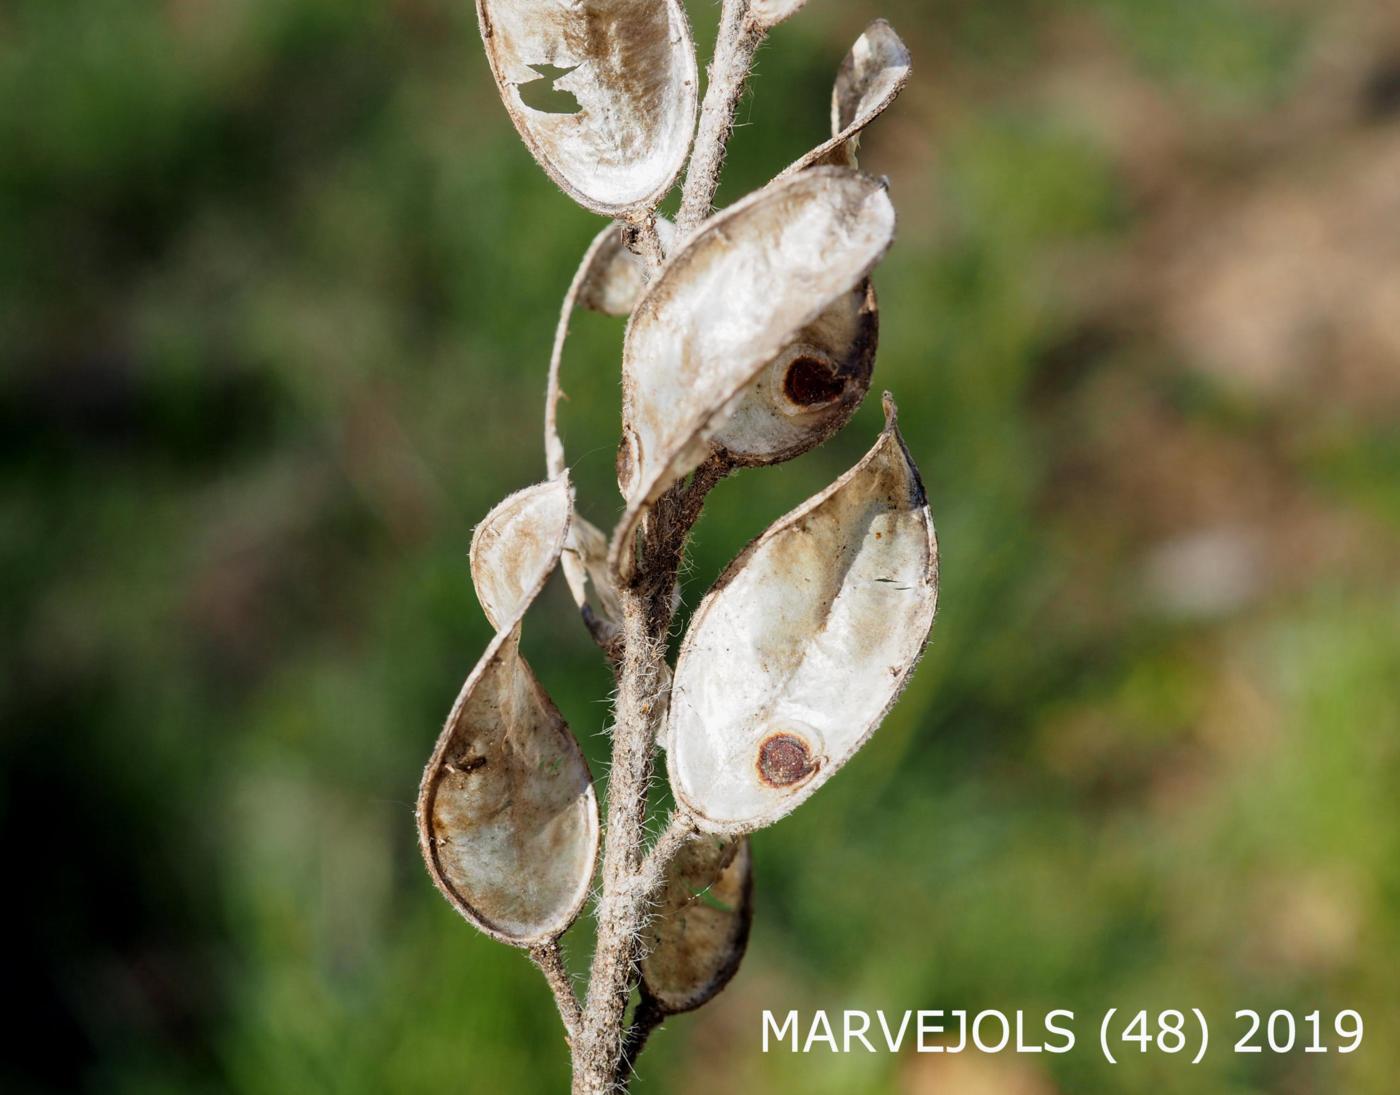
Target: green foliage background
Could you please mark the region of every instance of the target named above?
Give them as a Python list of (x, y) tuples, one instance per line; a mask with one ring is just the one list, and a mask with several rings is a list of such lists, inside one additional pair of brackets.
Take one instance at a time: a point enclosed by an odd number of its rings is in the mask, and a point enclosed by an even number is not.
[[(883, 324), (876, 385), (894, 390), (932, 501), (943, 547), (943, 602), (933, 644), (904, 700), (863, 754), (807, 807), (755, 840), (758, 918), (744, 969), (715, 1005), (669, 1024), (644, 1059), (638, 1091), (1334, 1093), (1393, 1092), (1400, 1024), (1400, 490), (1396, 156), (1400, 36), (1386, 3), (1285, 0), (891, 0), (883, 6), (814, 0), (764, 48), (724, 178), (726, 202), (760, 184), (824, 135), (830, 76), (867, 20), (888, 15), (914, 51), (915, 81), (863, 147), (866, 169), (890, 175), (902, 232), (878, 278)], [(554, 191), (499, 108), (466, 0), (8, 0), (0, 9), (0, 544), (4, 842), (12, 923), (1, 1087), (12, 1092), (531, 1092), (563, 1089), (567, 1060), (549, 998), (528, 962), (464, 926), (428, 884), (414, 845), (412, 807), (419, 772), (454, 692), (489, 638), (465, 569), (471, 526), (505, 493), (539, 479), (543, 379), (557, 303), (598, 221)], [(1206, 1008), (1217, 1045), (1201, 1066), (1149, 1053), (1111, 1069), (1093, 1053), (986, 1060), (758, 1052), (762, 1008), (1074, 1008), (1084, 1041), (1104, 1008)], [(879, 427), (874, 398), (841, 437), (790, 465), (726, 480), (699, 528), (687, 603), (751, 535), (855, 461)], [(584, 511), (604, 527), (613, 519), (619, 321), (580, 316), (566, 358), (566, 432)], [(602, 774), (609, 679), (562, 589), (551, 587), (528, 623), (527, 652)], [(1356, 1055), (1232, 1056), (1232, 1013), (1243, 1008), (1360, 1009), (1370, 1036)], [(707, 56), (716, 5), (690, 5)]]

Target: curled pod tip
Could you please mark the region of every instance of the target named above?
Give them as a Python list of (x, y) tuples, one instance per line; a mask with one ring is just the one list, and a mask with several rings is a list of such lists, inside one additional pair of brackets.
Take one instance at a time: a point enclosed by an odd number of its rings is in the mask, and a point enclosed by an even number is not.
[(644, 936), (644, 955), (641, 966), (643, 994), (662, 1015), (678, 1014), (702, 1006), (722, 990), (737, 971), (746, 948), (752, 920), (752, 861), (747, 838), (727, 838), (700, 833), (684, 846), (669, 865), (659, 907)]
[(911, 59), (908, 49), (887, 21), (878, 18), (870, 24), (853, 45), (841, 64), (834, 84), (831, 109), (832, 137), (807, 153), (785, 170), (784, 175), (822, 164), (856, 165), (855, 151), (862, 131), (890, 106), (908, 81), (911, 70)]
[[(652, 208), (672, 186), (689, 150), (697, 114), (697, 72), (692, 35), (680, 0), (476, 0), (483, 42), (497, 86), (511, 119), (530, 151), (554, 181), (581, 205), (603, 215), (622, 217)], [(526, 101), (525, 89), (540, 89), (555, 96), (555, 103), (542, 109)]]
[(509, 630), (536, 598), (561, 557), (569, 530), (573, 507), (573, 491), (566, 474), (513, 493), (491, 510), (475, 529), (470, 550), (470, 568), (477, 596), (488, 619), (497, 630)]
[(669, 777), (677, 799), (706, 831), (735, 835), (771, 824), (810, 796), (860, 749), (893, 705), (926, 644), (937, 604), (937, 545), (923, 486), (897, 428), (893, 402), (885, 396), (886, 426), (870, 452), (836, 482), (772, 525), (734, 560), (700, 604), (684, 639), (675, 670), (667, 731)]
[(572, 733), (519, 652), (519, 624), (513, 630), (500, 632), (464, 684), (423, 775), (417, 807), (420, 846), (430, 874), (438, 888), (463, 917), (494, 939), (530, 947), (558, 936), (574, 921), (587, 895), (597, 851), (599, 828), (596, 798), (586, 761)]

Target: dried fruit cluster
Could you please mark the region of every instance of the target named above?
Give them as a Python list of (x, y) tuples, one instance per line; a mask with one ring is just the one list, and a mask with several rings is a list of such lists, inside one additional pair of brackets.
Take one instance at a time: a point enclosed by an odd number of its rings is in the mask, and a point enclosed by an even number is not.
[[(486, 934), (526, 949), (553, 987), (573, 1055), (575, 1092), (624, 1088), (649, 1033), (664, 1017), (701, 1006), (725, 985), (743, 956), (751, 915), (750, 833), (779, 819), (819, 789), (870, 736), (899, 694), (928, 637), (936, 606), (938, 552), (924, 492), (885, 396), (886, 425), (868, 454), (836, 482), (777, 522), (736, 558), (697, 608), (672, 671), (665, 653), (685, 543), (710, 487), (736, 468), (780, 463), (819, 444), (847, 423), (870, 386), (879, 317), (870, 274), (893, 240), (894, 214), (884, 183), (857, 170), (859, 133), (895, 98), (910, 72), (907, 50), (885, 21), (874, 22), (853, 45), (834, 81), (831, 138), (734, 206), (710, 215), (725, 146), (754, 53), (768, 30), (801, 6), (801, 0), (726, 0), (697, 131), (697, 71), (689, 27), (678, 0), (476, 0), (485, 49), (505, 104), (525, 143), (551, 177), (587, 209), (615, 218), (589, 246), (564, 300), (547, 378), (545, 448), (548, 478), (503, 500), (475, 530), (471, 576), (496, 636), (462, 688), (424, 774), (418, 807), (421, 846), (431, 877), (458, 912)], [(618, 679), (594, 958), (585, 999), (578, 998), (559, 947), (593, 886), (601, 825), (592, 780), (575, 738), (519, 652), (522, 617), (558, 565)], [(574, 307), (629, 317), (623, 352), (622, 436), (617, 467), (624, 512), (611, 539), (577, 513), (556, 421), (561, 359)], [(661, 835), (647, 846), (647, 791), (661, 747), (677, 808)], [(540, 82), (547, 67), (565, 70), (552, 87), (577, 99), (577, 112), (555, 114), (526, 105), (520, 88)], [(675, 224), (655, 213), (690, 158)]]

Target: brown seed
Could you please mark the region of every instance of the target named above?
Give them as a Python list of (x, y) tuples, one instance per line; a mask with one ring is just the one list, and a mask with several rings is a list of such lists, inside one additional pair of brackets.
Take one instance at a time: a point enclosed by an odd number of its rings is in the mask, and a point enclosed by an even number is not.
[(803, 739), (791, 733), (775, 733), (761, 743), (758, 756), (758, 771), (764, 782), (776, 787), (789, 786), (807, 777), (815, 768), (809, 747)]
[(842, 378), (834, 372), (829, 362), (813, 356), (800, 356), (790, 363), (784, 377), (783, 385), (785, 396), (795, 404), (802, 407), (813, 407), (827, 403), (838, 398), (844, 389)]

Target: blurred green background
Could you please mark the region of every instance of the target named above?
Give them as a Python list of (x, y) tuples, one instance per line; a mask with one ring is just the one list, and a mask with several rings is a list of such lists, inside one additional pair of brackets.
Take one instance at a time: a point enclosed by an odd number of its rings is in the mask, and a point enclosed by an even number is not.
[[(756, 838), (757, 922), (745, 967), (714, 1005), (668, 1024), (641, 1062), (640, 1092), (1386, 1093), (1400, 1070), (1400, 19), (1390, 0), (884, 0), (878, 4), (813, 1), (762, 50), (720, 196), (741, 196), (824, 136), (833, 70), (868, 19), (887, 15), (914, 52), (914, 81), (864, 141), (862, 165), (891, 178), (901, 235), (877, 277), (883, 313), (876, 386), (893, 388), (935, 511), (943, 552), (942, 608), (930, 651), (896, 712), (849, 769), (792, 817)], [(557, 303), (599, 221), (556, 192), (522, 147), (495, 95), (467, 0), (5, 0), (0, 9), (0, 544), (4, 855), (11, 922), (1, 1086), (6, 1092), (537, 1092), (563, 1089), (567, 1062), (550, 999), (526, 959), (466, 927), (430, 886), (415, 848), (412, 808), (419, 772), (457, 687), (490, 637), (465, 567), (471, 528), (504, 493), (540, 479), (542, 387)], [(1084, 1034), (1107, 1006), (1206, 1009), (1217, 1045), (1202, 1065), (1149, 1053), (1111, 1069), (1088, 1045), (1064, 1057), (762, 1056), (761, 1009), (1073, 1008)], [(748, 537), (855, 461), (879, 427), (873, 398), (842, 436), (791, 464), (726, 480), (698, 530), (688, 605)], [(566, 360), (564, 425), (585, 514), (611, 524), (620, 320), (578, 317)], [(527, 653), (602, 773), (609, 678), (562, 589), (550, 586), (527, 627)], [(1369, 1037), (1355, 1055), (1233, 1056), (1234, 1009), (1361, 1010)], [(717, 5), (692, 3), (696, 34), (707, 57)]]

